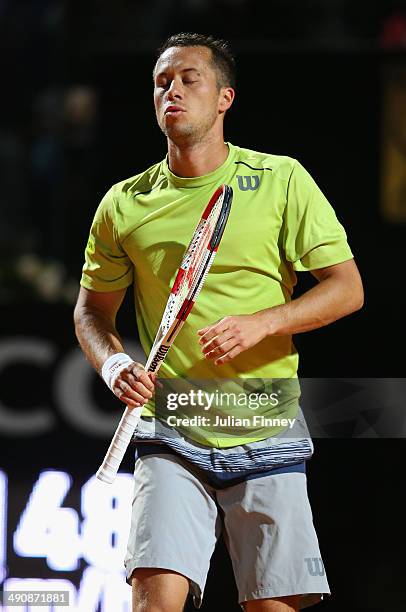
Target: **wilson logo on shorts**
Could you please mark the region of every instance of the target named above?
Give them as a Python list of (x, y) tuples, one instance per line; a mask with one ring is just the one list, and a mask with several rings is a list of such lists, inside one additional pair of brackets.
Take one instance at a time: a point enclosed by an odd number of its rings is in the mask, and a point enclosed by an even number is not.
[(306, 562), (308, 571), (311, 576), (323, 576), (325, 573), (324, 565), (322, 560), (319, 556), (318, 558), (305, 558), (304, 561)]
[[(250, 175), (246, 176), (238, 175), (237, 174), (238, 186), (241, 191), (254, 190), (258, 189), (260, 181), (259, 176), (257, 175)], [(244, 180), (245, 178), (245, 182), (244, 184)]]

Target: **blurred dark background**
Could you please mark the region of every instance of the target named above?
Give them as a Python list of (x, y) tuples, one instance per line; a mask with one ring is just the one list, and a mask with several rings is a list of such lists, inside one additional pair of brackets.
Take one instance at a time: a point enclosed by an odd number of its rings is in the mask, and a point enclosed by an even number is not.
[[(73, 477), (70, 492), (60, 506), (75, 509), (79, 522), (86, 520), (80, 499), (81, 487), (97, 469), (117, 420), (117, 404), (90, 369), (77, 349), (71, 322), (89, 226), (98, 203), (111, 184), (142, 171), (165, 156), (165, 142), (154, 120), (151, 74), (157, 47), (170, 33), (192, 30), (228, 39), (235, 52), (238, 66), (237, 99), (226, 121), (226, 139), (243, 147), (296, 157), (310, 171), (334, 207), (345, 228), (365, 284), (365, 307), (359, 312), (326, 328), (296, 337), (303, 377), (404, 377), (404, 338), (405, 294), (403, 290), (406, 213), (406, 5), (399, 0), (267, 0), (139, 0), (70, 2), (59, 0), (0, 0), (0, 72), (1, 76), (0, 153), (0, 435), (0, 506), (8, 490), (8, 507), (0, 521), (0, 579), (65, 579), (84, 592), (83, 571), (92, 564), (82, 559), (77, 567), (49, 562), (45, 549), (16, 546), (15, 535), (36, 481), (43, 470), (59, 470)], [(323, 554), (334, 597), (318, 607), (327, 611), (381, 612), (406, 609), (403, 569), (404, 532), (401, 505), (405, 443), (402, 437), (382, 439), (317, 439), (308, 471), (311, 500)], [(230, 564), (221, 545), (214, 557), (203, 610), (238, 611)], [(120, 314), (120, 330), (130, 340), (135, 355), (139, 349), (130, 298)], [(97, 605), (85, 598), (78, 608), (84, 612), (120, 610), (103, 595)], [(299, 276), (298, 293), (310, 286), (311, 278)], [(133, 461), (129, 452), (123, 472), (130, 473)]]

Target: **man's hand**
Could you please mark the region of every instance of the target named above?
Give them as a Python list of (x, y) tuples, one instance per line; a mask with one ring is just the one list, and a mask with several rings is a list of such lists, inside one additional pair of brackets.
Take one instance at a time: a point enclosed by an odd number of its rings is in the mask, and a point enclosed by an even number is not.
[(220, 365), (229, 361), (242, 352), (252, 347), (268, 336), (282, 336), (305, 332), (325, 326), (361, 308), (363, 304), (363, 292), (362, 281), (355, 263), (353, 259), (311, 272), (319, 282), (299, 297), (289, 302), (259, 311), (251, 315), (227, 316), (214, 324), (198, 330), (203, 353), (207, 359), (214, 359), (215, 365)]
[(267, 334), (267, 330), (262, 311), (249, 315), (242, 315), (228, 316), (213, 324), (197, 331), (200, 337), (199, 343), (202, 345), (202, 352), (206, 358), (214, 360), (215, 365), (221, 365), (231, 360), (240, 353), (258, 344)]
[(151, 372), (147, 373), (141, 363), (133, 362), (121, 371), (115, 380), (112, 389), (115, 395), (130, 408), (142, 406), (148, 402), (153, 396), (156, 380), (156, 375)]

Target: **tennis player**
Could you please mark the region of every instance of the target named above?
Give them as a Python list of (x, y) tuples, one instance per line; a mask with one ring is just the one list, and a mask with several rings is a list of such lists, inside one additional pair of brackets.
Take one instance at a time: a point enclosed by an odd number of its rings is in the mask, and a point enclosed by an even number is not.
[[(264, 390), (271, 380), (297, 380), (298, 356), (291, 335), (320, 328), (361, 308), (363, 301), (362, 283), (343, 229), (330, 205), (310, 175), (295, 158), (244, 149), (224, 141), (223, 122), (235, 98), (235, 62), (226, 42), (197, 34), (180, 34), (170, 37), (159, 50), (153, 72), (154, 104), (158, 123), (167, 140), (167, 158), (139, 174), (114, 185), (101, 201), (91, 228), (75, 316), (76, 333), (85, 354), (119, 399), (130, 407), (145, 406), (135, 435), (136, 459), (132, 521), (125, 563), (128, 583), (132, 585), (134, 612), (181, 612), (189, 593), (200, 608), (210, 561), (218, 537), (222, 531), (232, 561), (241, 607), (248, 612), (290, 612), (312, 605), (330, 593), (306, 489), (305, 465), (314, 450), (295, 392), (272, 413), (268, 404), (259, 416), (274, 414), (287, 418), (261, 428), (216, 424), (164, 422), (154, 410), (158, 382), (127, 354), (114, 322), (128, 287), (133, 286), (140, 342), (148, 355), (181, 259), (204, 207), (219, 184), (229, 184), (234, 190), (232, 209), (220, 248), (203, 290), (160, 370), (161, 380), (260, 380)], [(297, 272), (308, 271), (317, 279), (312, 288), (296, 299), (291, 299)], [(258, 104), (265, 104), (260, 83), (251, 85), (252, 114)], [(217, 416), (225, 418), (227, 410), (217, 405)], [(178, 414), (185, 415), (185, 404), (180, 402)]]

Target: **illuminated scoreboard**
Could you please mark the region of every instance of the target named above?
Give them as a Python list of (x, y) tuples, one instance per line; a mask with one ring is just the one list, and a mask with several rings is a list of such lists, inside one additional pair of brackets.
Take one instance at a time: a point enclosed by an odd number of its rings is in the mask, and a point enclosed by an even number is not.
[[(15, 485), (5, 471), (0, 471), (0, 575), (3, 591), (69, 591), (69, 607), (61, 608), (50, 605), (34, 606), (3, 606), (4, 611), (18, 612), (35, 611), (39, 609), (43, 612), (64, 609), (86, 612), (131, 612), (131, 587), (126, 584), (123, 564), (130, 524), (133, 482), (132, 474), (120, 473), (112, 486), (101, 483), (94, 475), (81, 486), (74, 485), (71, 474), (65, 471), (44, 470), (39, 472), (32, 486), (22, 494), (21, 484)], [(20, 503), (21, 510), (16, 516), (11, 508)]]
[[(96, 480), (94, 474), (108, 447), (122, 412), (122, 406), (93, 370), (72, 338), (71, 307), (32, 305), (28, 318), (25, 304), (7, 310), (4, 316), (8, 320), (9, 336), (0, 338), (0, 591), (69, 591), (69, 608), (49, 605), (0, 606), (1, 610), (13, 612), (43, 612), (65, 610), (84, 612), (130, 612), (131, 588), (125, 581), (124, 564), (132, 504), (134, 454), (129, 449), (122, 464), (122, 471), (111, 486)], [(127, 340), (128, 351), (139, 361), (146, 360), (137, 341)], [(22, 378), (29, 393), (19, 394)]]

